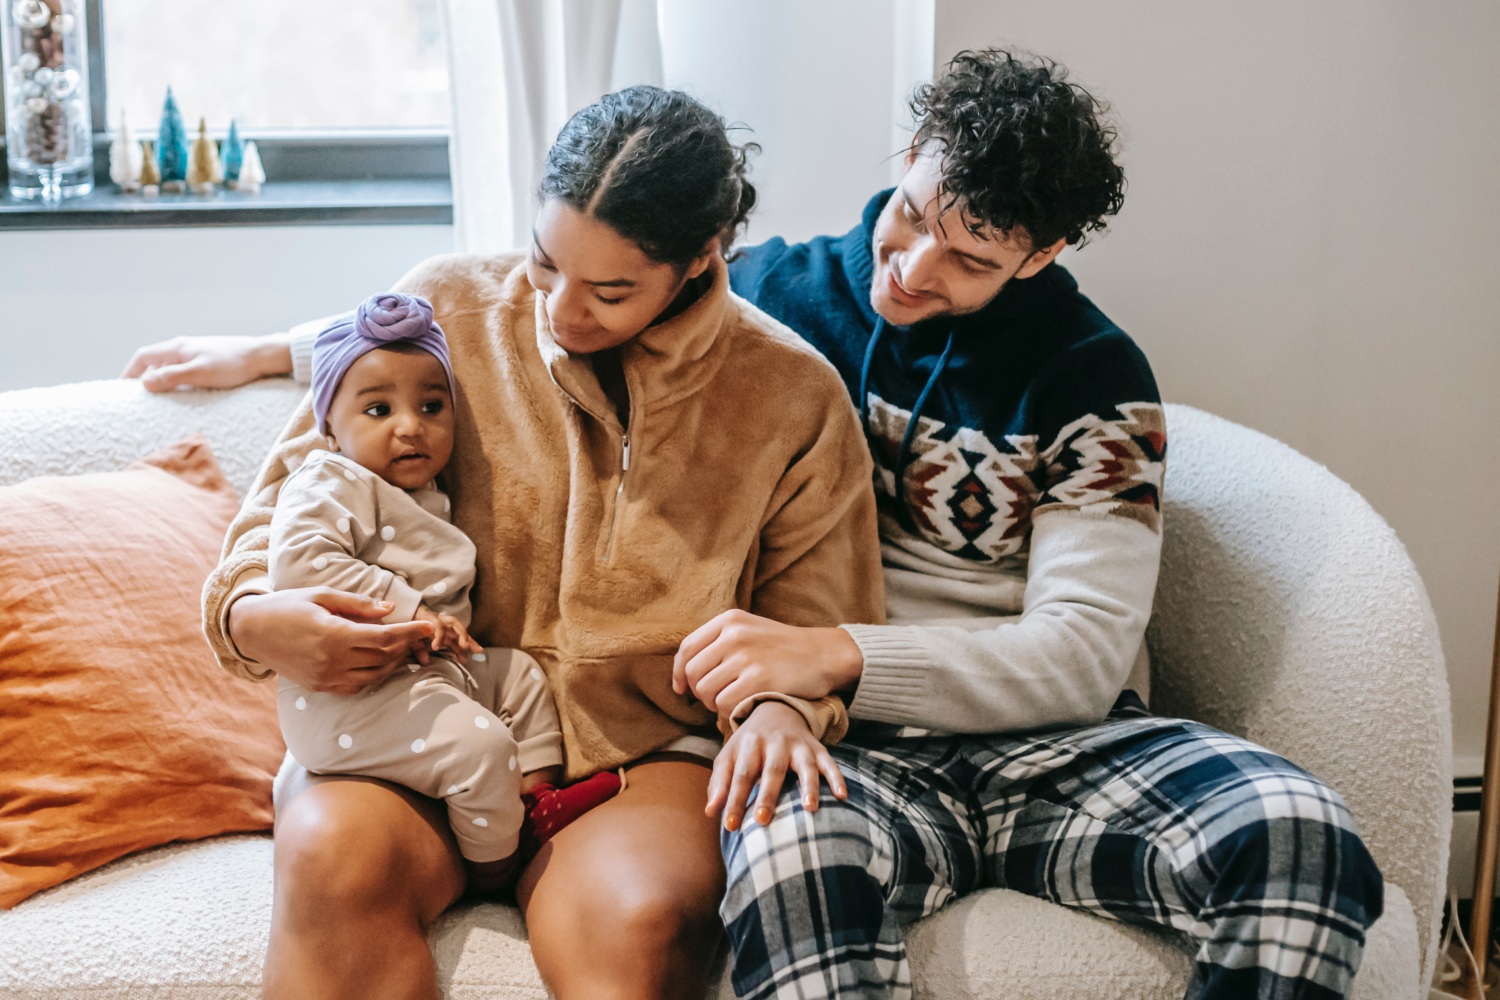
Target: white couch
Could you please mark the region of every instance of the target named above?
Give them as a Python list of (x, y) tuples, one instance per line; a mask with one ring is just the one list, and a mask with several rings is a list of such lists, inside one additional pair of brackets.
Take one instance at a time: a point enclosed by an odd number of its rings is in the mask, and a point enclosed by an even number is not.
[[(1413, 1000), (1431, 976), (1448, 852), (1451, 780), (1448, 694), (1436, 627), (1422, 583), (1396, 536), (1357, 494), (1328, 471), (1272, 439), (1193, 408), (1168, 406), (1169, 441), (1164, 565), (1151, 632), (1156, 711), (1188, 716), (1246, 736), (1288, 756), (1343, 791), (1387, 880), (1385, 914), (1374, 927), (1354, 995), (1362, 1000)], [(273, 845), (266, 836), (237, 836), (149, 851), (74, 880), (0, 914), (0, 997), (33, 1000), (136, 998), (231, 1000), (256, 997), (270, 916)], [(1190, 953), (1179, 940), (995, 889), (962, 901), (914, 928), (910, 944), (919, 996), (933, 998), (1181, 998), (1190, 973)], [(225, 393), (197, 392), (151, 397), (131, 382), (104, 382), (0, 393), (0, 485), (33, 476), (113, 469), (196, 430), (206, 434), (232, 483), (243, 493), (302, 390), (284, 379)], [(517, 911), (503, 905), (459, 906), (431, 934), (446, 998), (544, 998)]]

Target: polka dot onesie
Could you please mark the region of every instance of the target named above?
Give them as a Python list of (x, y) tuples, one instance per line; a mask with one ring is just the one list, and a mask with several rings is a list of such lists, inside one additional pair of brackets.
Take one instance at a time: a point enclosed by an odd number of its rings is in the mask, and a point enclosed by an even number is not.
[[(539, 665), (523, 651), (495, 648), (473, 656), (464, 666), (438, 656), (425, 668), (414, 661), (381, 684), (355, 695), (311, 692), (281, 677), (277, 687), (282, 734), (295, 761), (313, 773), (366, 776), (389, 781), (445, 802), (462, 855), (473, 863), (500, 860), (515, 853), (524, 813), (519, 791), (521, 775), (563, 762), (558, 714)], [(450, 499), (435, 488), (406, 492), (341, 455), (319, 450), (282, 484), (271, 525), (269, 568), (274, 589), (326, 586), (392, 602), (395, 608), (386, 622), (411, 621), (419, 605), (469, 624), (471, 611), (468, 595), (475, 576), (475, 546), (451, 521)]]

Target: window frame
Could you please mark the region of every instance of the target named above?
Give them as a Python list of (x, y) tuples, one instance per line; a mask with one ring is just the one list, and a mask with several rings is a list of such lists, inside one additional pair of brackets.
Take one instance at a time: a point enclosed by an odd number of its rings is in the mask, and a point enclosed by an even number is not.
[[(8, 188), (8, 164), (0, 155), (0, 228), (110, 228), (148, 226), (378, 223), (451, 224), (453, 220), (449, 157), (450, 133), (443, 129), (258, 130), (244, 136), (256, 142), (269, 182), (283, 198), (225, 192), (211, 199), (196, 195), (163, 195), (150, 199), (118, 192), (109, 176), (109, 154), (112, 138), (107, 119), (103, 0), (82, 0), (89, 37), (88, 63), (94, 162), (94, 192), (53, 206), (12, 198)], [(6, 147), (4, 79), (0, 77), (0, 154)]]

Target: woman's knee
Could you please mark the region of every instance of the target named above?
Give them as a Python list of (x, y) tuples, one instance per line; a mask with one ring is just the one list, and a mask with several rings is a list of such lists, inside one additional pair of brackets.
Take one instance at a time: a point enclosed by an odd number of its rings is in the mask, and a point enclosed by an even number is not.
[[(457, 896), (461, 881), (445, 892), (441, 881), (418, 874), (431, 866), (419, 863), (423, 845), (412, 843), (412, 830), (431, 839), (439, 852), (444, 851), (438, 834), (425, 824), (382, 823), (381, 809), (360, 809), (361, 795), (328, 795), (325, 786), (316, 786), (289, 802), (277, 821), (274, 852), (278, 902), (289, 914), (318, 918), (334, 912), (344, 921), (363, 913), (378, 913), (389, 919), (431, 920), (452, 900), (437, 896)], [(393, 791), (385, 790), (395, 804), (402, 802)]]

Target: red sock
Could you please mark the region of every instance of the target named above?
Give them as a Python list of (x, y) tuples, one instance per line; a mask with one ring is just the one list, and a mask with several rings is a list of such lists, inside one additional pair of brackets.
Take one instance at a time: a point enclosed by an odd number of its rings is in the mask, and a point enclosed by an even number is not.
[(613, 797), (623, 787), (618, 773), (609, 771), (598, 773), (580, 782), (561, 788), (544, 783), (537, 785), (521, 796), (526, 810), (526, 819), (523, 825), (523, 848), (529, 848), (532, 854), (562, 829), (591, 809)]

